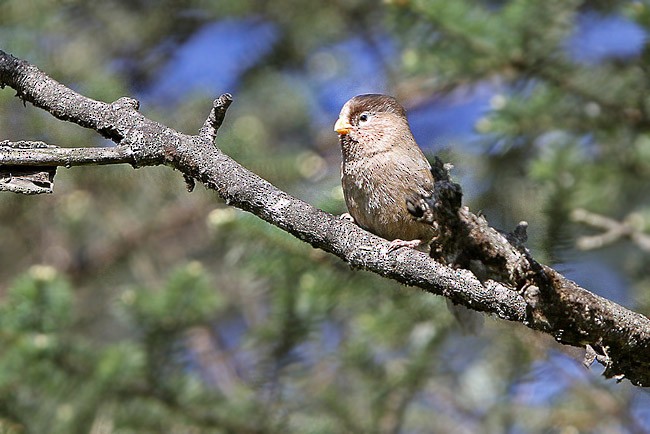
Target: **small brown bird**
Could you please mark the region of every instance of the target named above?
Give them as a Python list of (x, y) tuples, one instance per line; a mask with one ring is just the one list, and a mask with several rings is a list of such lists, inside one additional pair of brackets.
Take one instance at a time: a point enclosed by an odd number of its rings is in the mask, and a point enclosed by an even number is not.
[(434, 182), (430, 165), (414, 139), (404, 109), (393, 97), (375, 94), (353, 96), (343, 107), (333, 129), (339, 134), (342, 153), (341, 179), (343, 191), (349, 214), (359, 226), (379, 236), (391, 241), (391, 250), (405, 246), (427, 248), (435, 234), (434, 228), (428, 224), (416, 221), (407, 209), (406, 198), (431, 192)]

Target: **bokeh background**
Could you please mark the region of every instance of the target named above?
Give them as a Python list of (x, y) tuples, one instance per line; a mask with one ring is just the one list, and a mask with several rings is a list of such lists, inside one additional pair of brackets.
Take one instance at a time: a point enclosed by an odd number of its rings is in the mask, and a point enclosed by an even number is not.
[[(60, 169), (53, 196), (0, 195), (0, 428), (2, 433), (219, 433), (223, 432), (370, 433), (650, 433), (650, 395), (647, 390), (600, 377), (601, 367), (583, 368), (580, 354), (522, 326), (489, 318), (479, 335), (466, 335), (447, 311), (443, 299), (349, 267), (336, 258), (312, 248), (248, 214), (226, 207), (215, 194), (199, 186), (189, 194), (180, 174), (164, 167), (144, 168), (111, 166)], [(530, 247), (535, 256), (595, 292), (644, 314), (650, 313), (650, 249), (645, 241), (650, 225), (650, 81), (648, 77), (650, 6), (646, 1), (507, 0), (267, 1), (0, 0), (0, 48), (35, 64), (56, 79), (90, 97), (110, 102), (124, 95), (138, 98), (144, 115), (185, 133), (197, 133), (217, 95), (229, 91), (236, 98), (217, 137), (219, 146), (240, 163), (291, 194), (332, 213), (345, 212), (339, 181), (340, 151), (332, 127), (342, 103), (355, 94), (373, 92), (394, 94), (407, 108), (416, 139), (427, 154), (451, 162), (471, 210), (483, 212), (494, 226), (510, 230), (521, 220), (529, 221)], [(9, 87), (0, 92), (0, 140), (41, 140), (61, 146), (113, 146), (95, 133), (62, 121), (19, 101)], [(631, 236), (603, 236), (603, 230), (580, 221), (579, 209), (624, 225)]]

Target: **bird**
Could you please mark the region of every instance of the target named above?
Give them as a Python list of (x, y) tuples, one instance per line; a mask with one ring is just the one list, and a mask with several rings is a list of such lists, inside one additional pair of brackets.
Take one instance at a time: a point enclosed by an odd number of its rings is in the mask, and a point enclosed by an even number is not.
[[(342, 189), (349, 214), (345, 216), (372, 233), (390, 241), (389, 252), (404, 247), (428, 251), (437, 234), (432, 222), (418, 221), (407, 207), (407, 199), (432, 196), (436, 185), (431, 165), (415, 141), (404, 109), (394, 97), (380, 94), (365, 94), (355, 96), (345, 103), (333, 128), (339, 135), (342, 155), (341, 174)], [(454, 305), (448, 298), (447, 303), (449, 309), (456, 318), (464, 334), (476, 334), (482, 327), (484, 317), (460, 305)], [(460, 207), (460, 186), (454, 185), (454, 199)]]
[(344, 104), (334, 127), (339, 136), (342, 156), (341, 173), (342, 188), (349, 216), (357, 225), (391, 242), (389, 250), (408, 247), (426, 251), (435, 234), (435, 228), (430, 224), (416, 220), (407, 209), (407, 198), (430, 194), (434, 186), (434, 180), (429, 162), (414, 139), (405, 110), (394, 97), (380, 94), (364, 94), (355, 96)]

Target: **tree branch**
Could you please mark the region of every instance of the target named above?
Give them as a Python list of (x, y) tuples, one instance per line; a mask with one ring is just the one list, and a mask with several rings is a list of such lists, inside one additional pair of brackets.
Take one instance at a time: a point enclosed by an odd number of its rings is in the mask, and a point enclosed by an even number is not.
[(229, 94), (224, 94), (213, 101), (213, 107), (208, 117), (199, 131), (199, 135), (206, 137), (213, 141), (216, 139), (217, 132), (224, 120), (226, 112), (233, 100), (232, 96)]
[(438, 167), (437, 188), (430, 197), (412, 199), (411, 208), (417, 218), (425, 219), (433, 213), (437, 219), (430, 222), (442, 228), (435, 261), (423, 253), (410, 249), (401, 249), (388, 253), (389, 242), (289, 195), (238, 164), (212, 143), (231, 99), (226, 94), (214, 102), (212, 111), (199, 135), (192, 136), (180, 133), (140, 115), (135, 99), (123, 98), (111, 104), (95, 101), (72, 91), (26, 62), (0, 51), (0, 85), (13, 87), (20, 98), (48, 111), (56, 117), (94, 130), (119, 144), (116, 148), (64, 151), (58, 148), (40, 148), (23, 150), (0, 147), (0, 167), (6, 164), (30, 166), (34, 158), (42, 165), (107, 164), (128, 163), (134, 166), (165, 164), (178, 170), (188, 179), (196, 179), (217, 192), (228, 204), (250, 212), (300, 239), (339, 257), (354, 267), (366, 269), (408, 285), (416, 286), (478, 311), (493, 313), (501, 318), (522, 323), (531, 328), (551, 334), (560, 342), (590, 349), (590, 357), (605, 364), (607, 377), (627, 378), (636, 385), (650, 385), (650, 319), (585, 290), (553, 270), (535, 262), (522, 244), (525, 233), (521, 226), (512, 234), (505, 234), (490, 228), (484, 218), (475, 216), (465, 207), (460, 207), (460, 198), (443, 170)]
[(51, 167), (62, 166), (67, 167), (87, 165), (103, 165), (128, 163), (134, 165), (138, 162), (130, 148), (121, 146), (98, 148), (61, 148), (51, 145), (29, 148), (13, 146), (22, 142), (1, 141), (0, 146), (2, 152), (0, 156), (0, 165), (5, 166), (11, 165), (20, 166), (42, 166)]
[(597, 229), (601, 229), (602, 233), (597, 235), (580, 237), (577, 242), (578, 249), (589, 250), (600, 248), (607, 245), (612, 244), (624, 238), (628, 238), (636, 244), (641, 249), (646, 252), (650, 252), (650, 236), (643, 231), (645, 224), (643, 217), (637, 213), (633, 213), (629, 215), (621, 222), (608, 217), (590, 212), (584, 209), (576, 209), (571, 214), (571, 219), (575, 222), (582, 223)]

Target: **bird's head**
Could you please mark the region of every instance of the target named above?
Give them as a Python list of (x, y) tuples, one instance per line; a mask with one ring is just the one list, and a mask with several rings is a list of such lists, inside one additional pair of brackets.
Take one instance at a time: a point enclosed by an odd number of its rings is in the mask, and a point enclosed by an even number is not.
[(344, 105), (335, 124), (334, 129), (339, 135), (341, 143), (344, 147), (348, 144), (360, 145), (366, 149), (389, 145), (405, 135), (411, 135), (404, 108), (391, 96), (376, 94), (366, 94), (353, 97)]

